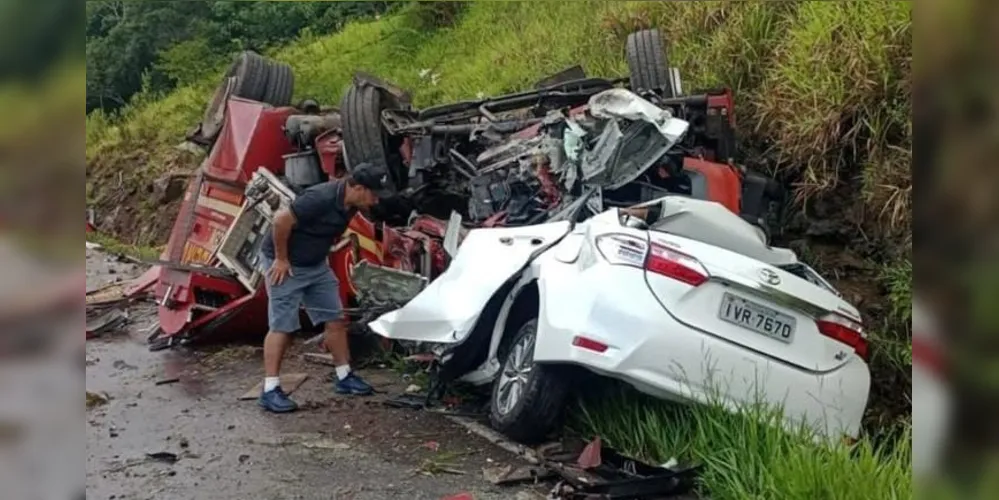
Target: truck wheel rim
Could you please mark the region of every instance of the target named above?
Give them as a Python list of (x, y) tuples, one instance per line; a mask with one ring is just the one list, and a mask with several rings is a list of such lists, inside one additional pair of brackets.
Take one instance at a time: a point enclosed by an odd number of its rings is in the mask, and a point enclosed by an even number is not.
[(517, 404), (523, 396), (533, 365), (533, 355), (535, 334), (531, 333), (522, 337), (512, 348), (501, 371), (497, 396), (497, 409), (500, 414), (504, 415), (510, 412)]

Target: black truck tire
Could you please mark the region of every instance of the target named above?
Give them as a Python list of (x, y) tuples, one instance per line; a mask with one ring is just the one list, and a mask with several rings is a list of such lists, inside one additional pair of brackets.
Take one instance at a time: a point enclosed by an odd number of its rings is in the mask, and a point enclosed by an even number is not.
[(631, 89), (636, 92), (651, 91), (662, 91), (664, 97), (673, 97), (674, 92), (670, 79), (669, 65), (665, 50), (665, 42), (658, 29), (636, 31), (628, 35), (626, 45), (626, 56), (629, 69)]
[(230, 70), (237, 79), (237, 83), (233, 95), (239, 97), (256, 101), (262, 101), (267, 88), (267, 82), (269, 74), (267, 60), (260, 55), (251, 51), (245, 51), (237, 56)]
[(268, 75), (267, 82), (262, 101), (276, 107), (285, 107), (291, 105), (294, 89), (294, 74), (290, 65), (276, 61), (266, 61), (268, 68)]
[(227, 99), (226, 92), (230, 79), (235, 79), (235, 84), (231, 95), (257, 101), (263, 99), (266, 90), (269, 73), (267, 61), (261, 56), (249, 51), (244, 51), (236, 57), (206, 107), (199, 133), (204, 140), (213, 141), (220, 131), (224, 120), (224, 109)]
[(391, 168), (389, 156), (387, 134), (382, 125), (381, 114), (383, 107), (381, 91), (374, 86), (366, 85), (351, 85), (342, 99), (340, 109), (342, 124), (346, 169), (350, 173), (356, 165), (366, 162), (383, 169), (388, 173), (392, 184), (389, 188), (393, 190), (401, 181), (400, 175)]
[[(544, 440), (560, 423), (569, 393), (569, 385), (562, 367), (539, 364), (533, 364), (534, 340), (537, 329), (537, 318), (524, 323), (515, 335), (501, 361), (501, 372), (494, 384), (491, 398), (490, 423), (493, 428), (514, 440), (526, 444), (533, 444)], [(508, 363), (515, 350), (516, 346), (525, 342), (530, 343), (529, 351), (525, 354), (533, 365), (519, 397), (505, 413), (500, 407), (500, 395), (503, 370), (508, 370)]]

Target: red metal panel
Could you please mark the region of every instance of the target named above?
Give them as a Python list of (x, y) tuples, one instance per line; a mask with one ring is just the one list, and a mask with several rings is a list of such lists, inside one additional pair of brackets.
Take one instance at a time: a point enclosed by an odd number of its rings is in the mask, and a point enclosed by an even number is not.
[(683, 168), (697, 172), (704, 176), (707, 182), (708, 199), (720, 203), (737, 215), (741, 212), (741, 181), (738, 173), (730, 165), (712, 162), (686, 156), (683, 161)]
[(324, 172), (332, 178), (337, 178), (341, 177), (342, 173), (337, 167), (342, 165), (341, 157), (342, 153), (342, 146), (341, 137), (339, 131), (331, 130), (320, 135), (315, 142), (316, 149), (319, 153), (321, 166)]

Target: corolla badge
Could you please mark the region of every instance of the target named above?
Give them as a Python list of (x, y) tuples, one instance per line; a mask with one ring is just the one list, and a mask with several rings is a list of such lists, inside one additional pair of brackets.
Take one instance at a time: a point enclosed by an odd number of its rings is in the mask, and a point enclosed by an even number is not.
[(765, 268), (759, 271), (759, 274), (762, 280), (767, 284), (775, 286), (780, 284), (781, 280), (779, 276), (773, 271), (769, 269)]

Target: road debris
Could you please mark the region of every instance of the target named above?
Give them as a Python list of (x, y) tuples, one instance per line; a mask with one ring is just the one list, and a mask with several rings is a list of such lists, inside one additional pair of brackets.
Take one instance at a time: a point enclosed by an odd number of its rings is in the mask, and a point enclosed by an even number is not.
[(351, 448), (350, 444), (333, 440), (328, 438), (324, 438), (320, 439), (303, 441), (300, 443), (303, 447), (313, 449), (338, 450), (347, 450)]
[[(561, 481), (553, 488), (549, 498), (567, 500), (596, 498), (607, 499), (628, 499), (661, 498), (688, 493), (694, 488), (696, 479), (702, 467), (696, 466), (666, 468), (649, 465), (621, 454), (611, 448), (603, 446), (598, 438), (584, 446), (584, 451), (576, 452), (577, 446), (562, 444), (562, 446), (549, 448), (544, 460), (544, 466), (560, 477)], [(599, 460), (599, 465), (593, 465)], [(581, 463), (588, 467), (581, 467)]]
[(442, 498), (441, 500), (475, 500), (473, 494), (466, 492), (462, 492), (457, 494), (450, 496)]
[(86, 332), (86, 339), (95, 338), (107, 334), (120, 332), (129, 322), (129, 318), (127, 309), (94, 310), (88, 307), (87, 313)]
[(545, 467), (529, 466), (520, 466), (509, 465), (503, 466), (483, 468), (483, 476), (494, 485), (505, 486), (525, 482), (537, 482), (554, 476), (554, 473)]
[(602, 462), (601, 457), (601, 451), (602, 443), (599, 436), (587, 444), (583, 451), (580, 454), (576, 462), (579, 467), (585, 470), (594, 469), (600, 466)]
[(162, 451), (160, 452), (147, 453), (146, 455), (150, 460), (169, 464), (173, 464), (179, 461), (179, 457), (176, 453)]
[(465, 475), (466, 472), (457, 468), (457, 465), (450, 460), (451, 456), (441, 456), (424, 460), (418, 471), (421, 474), (430, 476), (444, 473), (458, 475)]
[(107, 394), (88, 391), (86, 391), (86, 408), (91, 408), (102, 405), (109, 403), (110, 398)]

